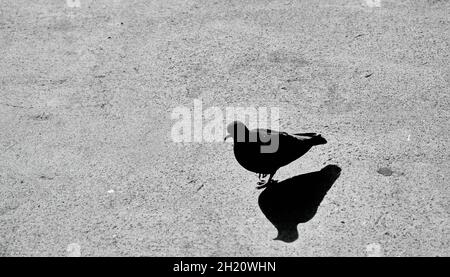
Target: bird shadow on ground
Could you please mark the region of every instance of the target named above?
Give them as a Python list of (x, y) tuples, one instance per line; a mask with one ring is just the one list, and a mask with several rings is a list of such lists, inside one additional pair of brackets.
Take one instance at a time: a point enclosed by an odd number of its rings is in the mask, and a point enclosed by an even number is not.
[(341, 171), (340, 167), (336, 165), (328, 165), (319, 171), (300, 175), (269, 185), (260, 195), (258, 199), (258, 203), (263, 213), (271, 223), (275, 226), (278, 231), (278, 236), (274, 239), (286, 242), (294, 242), (298, 237), (297, 225), (308, 221), (314, 217), (320, 204), (328, 191), (340, 175)]

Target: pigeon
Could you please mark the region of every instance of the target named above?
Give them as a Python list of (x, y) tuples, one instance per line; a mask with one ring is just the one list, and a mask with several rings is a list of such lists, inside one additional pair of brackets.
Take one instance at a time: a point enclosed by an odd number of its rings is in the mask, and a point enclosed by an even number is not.
[(234, 121), (227, 126), (228, 135), (224, 138), (224, 142), (228, 138), (233, 138), (234, 142), (234, 154), (236, 159), (241, 166), (250, 171), (258, 174), (259, 181), (257, 188), (260, 189), (265, 187), (272, 182), (272, 178), (278, 169), (298, 159), (310, 150), (313, 146), (317, 145), (326, 144), (327, 142), (320, 134), (314, 133), (303, 133), (289, 134), (285, 132), (279, 132), (267, 129), (261, 129), (249, 130), (241, 121)]

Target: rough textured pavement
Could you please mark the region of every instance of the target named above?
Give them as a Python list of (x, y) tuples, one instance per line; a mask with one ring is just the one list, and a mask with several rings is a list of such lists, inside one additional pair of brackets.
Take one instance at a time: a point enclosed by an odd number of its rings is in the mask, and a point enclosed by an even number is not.
[[(0, 5), (0, 256), (129, 256), (232, 256), (361, 256), (372, 255), (401, 256), (450, 256), (449, 175), (450, 1), (381, 0), (381, 7), (369, 7), (365, 0), (272, 1), (80, 0), (80, 7), (69, 7), (65, 0), (1, 0)], [(192, 107), (194, 99), (202, 99), (204, 107), (249, 106), (280, 107), (282, 130), (293, 132), (320, 132), (329, 141), (278, 172), (276, 178), (280, 180), (335, 164), (342, 168), (341, 175), (328, 192), (313, 219), (298, 226), (299, 238), (291, 244), (273, 240), (277, 230), (263, 215), (257, 203), (256, 176), (240, 167), (235, 160), (230, 143), (173, 143), (170, 136), (172, 126), (171, 111), (178, 106)]]

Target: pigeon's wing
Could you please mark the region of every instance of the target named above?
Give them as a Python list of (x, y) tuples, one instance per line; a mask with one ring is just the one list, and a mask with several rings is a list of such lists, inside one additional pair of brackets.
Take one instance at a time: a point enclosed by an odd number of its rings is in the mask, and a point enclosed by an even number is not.
[[(314, 145), (325, 143), (323, 138), (319, 135), (310, 133), (296, 134), (291, 134), (284, 132), (280, 132), (267, 129), (259, 129), (250, 131), (250, 139), (249, 143), (235, 144), (235, 156), (239, 163), (245, 168), (251, 171), (261, 173), (274, 173), (281, 167), (286, 165), (297, 159), (306, 153)], [(261, 149), (264, 145), (264, 150)]]

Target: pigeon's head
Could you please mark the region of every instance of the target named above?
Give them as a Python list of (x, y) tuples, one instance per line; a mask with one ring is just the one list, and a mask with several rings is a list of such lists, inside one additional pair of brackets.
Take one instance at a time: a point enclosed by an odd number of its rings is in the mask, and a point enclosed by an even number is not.
[(234, 121), (227, 126), (227, 131), (229, 134), (224, 138), (224, 142), (227, 138), (231, 137), (235, 140), (233, 141), (245, 141), (245, 139), (246, 135), (249, 131), (245, 125), (245, 124), (239, 121)]

